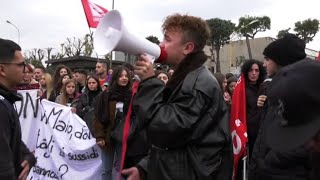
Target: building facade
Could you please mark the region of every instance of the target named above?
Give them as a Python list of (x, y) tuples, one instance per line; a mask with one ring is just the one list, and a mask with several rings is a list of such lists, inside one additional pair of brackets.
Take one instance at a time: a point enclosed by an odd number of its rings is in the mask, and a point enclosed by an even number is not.
[[(220, 60), (221, 72), (225, 74), (230, 72), (235, 74), (239, 74), (242, 63), (247, 59), (249, 59), (248, 48), (245, 40), (240, 40), (236, 41), (232, 41), (228, 44), (224, 45), (220, 50)], [(259, 38), (251, 39), (249, 41), (250, 43), (252, 58), (263, 62), (264, 60), (263, 51), (268, 44), (272, 42), (277, 39), (269, 37), (263, 37)], [(215, 72), (216, 68), (216, 65), (214, 61), (216, 57), (216, 54), (214, 50), (213, 56), (208, 45), (204, 49), (204, 50), (208, 57), (208, 61), (207, 61), (206, 65)], [(305, 51), (308, 57), (312, 59), (317, 59), (318, 55), (318, 51), (306, 48)]]

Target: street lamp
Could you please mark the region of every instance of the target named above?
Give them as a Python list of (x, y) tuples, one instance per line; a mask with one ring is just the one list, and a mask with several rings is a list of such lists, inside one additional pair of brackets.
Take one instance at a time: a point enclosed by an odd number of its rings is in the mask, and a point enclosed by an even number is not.
[(260, 22), (258, 21), (260, 20), (256, 19), (252, 21), (251, 22), (244, 26), (241, 26), (241, 28), (244, 28), (257, 22)]
[(256, 19), (254, 20), (253, 20), (247, 24), (246, 25), (242, 25), (240, 28), (235, 30), (235, 31), (231, 34), (236, 33), (243, 29), (244, 28), (245, 28), (257, 22), (260, 22), (258, 21), (260, 20)]
[(15, 27), (18, 32), (18, 43), (20, 46), (20, 32), (17, 26), (8, 20), (6, 21), (9, 25), (10, 24)]

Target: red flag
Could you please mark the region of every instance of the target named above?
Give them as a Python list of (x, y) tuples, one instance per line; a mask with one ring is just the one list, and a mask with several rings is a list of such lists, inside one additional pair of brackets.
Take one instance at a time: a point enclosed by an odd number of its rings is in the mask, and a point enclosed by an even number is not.
[(234, 159), (233, 172), (233, 180), (235, 180), (237, 173), (239, 160), (243, 157), (246, 156), (246, 144), (248, 141), (247, 135), (246, 116), (246, 92), (244, 75), (242, 73), (241, 76), (238, 81), (233, 94), (232, 99), (231, 112), (230, 123), (232, 136), (233, 146)]
[(319, 50), (318, 57), (318, 61), (320, 61), (320, 52)]
[(85, 13), (88, 24), (88, 26), (92, 28), (96, 28), (100, 20), (108, 11), (108, 10), (99, 5), (98, 5), (94, 3), (90, 2), (90, 0), (81, 0)]

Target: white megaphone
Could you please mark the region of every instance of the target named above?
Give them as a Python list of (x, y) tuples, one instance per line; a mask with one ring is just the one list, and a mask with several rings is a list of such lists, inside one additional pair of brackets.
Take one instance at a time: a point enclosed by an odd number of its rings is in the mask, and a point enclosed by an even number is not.
[(128, 32), (123, 24), (123, 19), (119, 11), (113, 10), (107, 13), (100, 21), (97, 27), (94, 37), (94, 50), (100, 55), (104, 55), (114, 50), (119, 51), (126, 52), (133, 55), (139, 55), (145, 53), (151, 56), (152, 64), (156, 59), (156, 62), (160, 63), (164, 61), (167, 55), (163, 48), (160, 48), (157, 44), (153, 43), (146, 39), (136, 37)]

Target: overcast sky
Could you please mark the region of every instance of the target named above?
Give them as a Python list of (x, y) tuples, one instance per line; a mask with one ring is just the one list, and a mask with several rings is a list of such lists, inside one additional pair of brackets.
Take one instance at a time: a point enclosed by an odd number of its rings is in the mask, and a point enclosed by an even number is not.
[[(143, 37), (150, 35), (155, 35), (161, 40), (162, 36), (160, 27), (164, 18), (168, 15), (179, 12), (201, 17), (204, 19), (208, 19), (217, 17), (229, 20), (237, 24), (240, 17), (245, 15), (256, 16), (269, 16), (271, 19), (271, 29), (264, 33), (258, 33), (257, 37), (269, 36), (276, 37), (278, 31), (289, 27), (294, 28), (294, 23), (309, 18), (315, 18), (320, 20), (320, 15), (319, 11), (320, 5), (320, 0), (222, 0), (114, 0), (114, 5), (122, 14), (124, 18), (125, 24), (130, 31), (138, 36)], [(83, 37), (89, 30), (81, 2), (81, 0), (0, 0), (0, 37), (13, 40), (18, 42), (18, 34), (16, 29), (5, 21), (9, 20), (19, 28), (21, 37), (20, 44), (24, 50), (35, 48), (43, 48), (52, 47), (58, 49), (63, 42), (65, 42), (67, 37)], [(306, 45), (307, 47), (316, 50), (320, 50), (320, 33), (318, 33), (312, 42)], [(90, 0), (108, 9), (112, 9), (112, 0)]]

